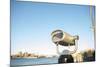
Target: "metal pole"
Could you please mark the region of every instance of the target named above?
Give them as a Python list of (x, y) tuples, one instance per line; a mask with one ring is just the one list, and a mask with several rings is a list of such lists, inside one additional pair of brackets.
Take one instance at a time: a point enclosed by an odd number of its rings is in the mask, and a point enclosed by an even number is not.
[[(95, 28), (96, 30), (95, 25), (95, 14), (93, 18), (93, 8), (91, 4), (90, 6), (90, 15), (92, 26), (91, 24), (92, 28), (93, 34), (94, 39), (93, 37), (94, 41), (94, 46), (96, 43), (96, 32)], [(95, 11), (94, 10), (94, 12), (95, 12)]]
[(58, 41), (56, 47), (57, 54), (60, 54), (59, 50), (59, 46)]

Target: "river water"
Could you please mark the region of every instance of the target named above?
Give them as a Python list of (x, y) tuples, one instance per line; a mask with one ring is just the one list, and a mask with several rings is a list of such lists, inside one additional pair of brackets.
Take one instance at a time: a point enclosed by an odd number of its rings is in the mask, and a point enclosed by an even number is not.
[(18, 66), (16, 67), (21, 66), (30, 66), (39, 65), (52, 64), (57, 64), (58, 62), (58, 58), (18, 58), (16, 59), (11, 59), (11, 67), (13, 67)]

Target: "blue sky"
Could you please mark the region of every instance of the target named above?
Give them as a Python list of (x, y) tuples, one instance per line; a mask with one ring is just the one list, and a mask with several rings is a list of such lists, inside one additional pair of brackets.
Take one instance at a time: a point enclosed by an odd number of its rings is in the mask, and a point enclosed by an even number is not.
[[(79, 35), (80, 39), (79, 38), (78, 50), (83, 50), (89, 48), (94, 48), (93, 36), (93, 32), (91, 30), (91, 19), (89, 13), (89, 6), (87, 5), (81, 5), (63, 4), (52, 4), (48, 3), (24, 2), (18, 2), (20, 1), (14, 2), (16, 1), (11, 0), (11, 54), (16, 53), (20, 51), (27, 52), (42, 54), (56, 54), (56, 47), (51, 40), (51, 34), (53, 30), (59, 29), (63, 30), (68, 33), (72, 35)], [(95, 7), (93, 5), (93, 12)]]

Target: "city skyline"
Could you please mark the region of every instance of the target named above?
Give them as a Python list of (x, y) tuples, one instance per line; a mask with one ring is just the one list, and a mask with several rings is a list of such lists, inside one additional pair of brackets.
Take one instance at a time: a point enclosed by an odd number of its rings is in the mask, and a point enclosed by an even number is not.
[[(25, 52), (37, 53), (42, 54), (56, 54), (56, 47), (54, 43), (53, 43), (51, 39), (51, 35), (52, 31), (57, 30), (55, 29), (60, 29), (65, 31), (72, 35), (79, 35), (79, 39), (78, 50), (83, 50), (89, 48), (94, 48), (93, 32), (91, 30), (91, 19), (89, 11), (90, 7), (89, 5), (83, 5), (65, 4), (55, 4), (47, 3), (29, 2), (20, 2), (18, 1), (16, 2), (13, 0), (11, 2), (11, 54), (15, 54), (20, 51)], [(93, 11), (95, 10), (95, 6), (91, 6), (93, 7)], [(95, 16), (94, 12), (93, 15)]]

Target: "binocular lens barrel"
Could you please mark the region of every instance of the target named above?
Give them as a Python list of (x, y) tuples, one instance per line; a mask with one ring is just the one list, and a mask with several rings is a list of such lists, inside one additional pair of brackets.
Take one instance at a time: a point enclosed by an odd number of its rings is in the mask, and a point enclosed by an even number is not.
[(63, 30), (57, 30), (53, 31), (51, 35), (52, 35), (52, 41), (56, 44), (63, 45), (61, 46), (66, 46), (71, 45), (69, 46), (74, 45), (75, 45), (75, 40), (78, 39), (78, 36), (72, 36), (67, 33), (62, 31)]

